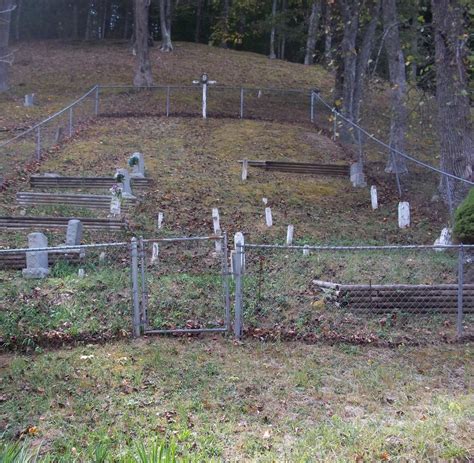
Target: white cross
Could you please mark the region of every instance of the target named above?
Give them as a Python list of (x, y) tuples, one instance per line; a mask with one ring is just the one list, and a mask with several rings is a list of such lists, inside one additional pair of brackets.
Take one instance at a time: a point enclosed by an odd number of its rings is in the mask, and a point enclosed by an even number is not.
[(218, 82), (211, 80), (209, 80), (208, 76), (205, 72), (201, 77), (200, 80), (193, 80), (193, 84), (202, 86), (202, 115), (205, 120), (207, 117), (207, 86), (216, 84)]

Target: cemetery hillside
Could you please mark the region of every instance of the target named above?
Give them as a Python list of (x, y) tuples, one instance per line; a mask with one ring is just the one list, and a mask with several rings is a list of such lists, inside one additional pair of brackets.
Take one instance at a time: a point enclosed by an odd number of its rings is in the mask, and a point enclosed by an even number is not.
[(473, 74), (467, 29), (473, 13), (462, 1), (342, 0), (332, 1), (254, 0), (88, 0), (47, 2), (0, 0), (0, 463), (91, 462), (274, 462), (473, 461), (474, 226), (472, 100), (468, 83)]

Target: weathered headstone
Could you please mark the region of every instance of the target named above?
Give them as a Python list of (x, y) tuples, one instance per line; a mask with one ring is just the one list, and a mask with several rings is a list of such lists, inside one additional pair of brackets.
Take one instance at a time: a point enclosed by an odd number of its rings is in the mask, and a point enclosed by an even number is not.
[[(132, 173), (129, 175), (133, 178), (144, 178), (145, 176), (145, 169), (144, 156), (143, 154), (139, 152), (134, 152), (130, 158), (130, 162), (133, 162), (132, 169)], [(136, 159), (138, 161), (132, 161), (132, 159)]]
[(310, 254), (309, 246), (308, 245), (304, 245), (303, 254), (303, 256), (309, 256)]
[[(23, 276), (28, 279), (40, 279), (44, 278), (49, 274), (48, 263), (48, 251), (32, 251), (26, 253), (26, 260), (27, 268), (22, 270)], [(29, 248), (48, 248), (48, 242), (47, 237), (42, 233), (36, 232), (28, 235), (28, 244)]]
[(68, 223), (66, 234), (66, 245), (69, 246), (80, 245), (82, 239), (83, 225), (81, 221), (76, 219), (70, 219)]
[[(445, 246), (454, 244), (453, 243), (452, 238), (452, 230), (446, 227), (442, 229), (439, 239), (438, 237), (434, 243), (435, 247), (437, 245)], [(443, 249), (441, 248), (435, 248), (436, 251), (443, 251)]]
[(103, 263), (104, 261), (105, 263), (106, 255), (106, 254), (103, 250), (99, 255), (99, 262)]
[(157, 228), (160, 229), (163, 227), (164, 218), (164, 214), (163, 212), (159, 212), (158, 214), (157, 223)]
[(398, 206), (398, 222), (399, 228), (403, 229), (409, 227), (410, 225), (410, 212), (409, 203), (407, 202), (400, 202)]
[(54, 142), (56, 145), (61, 143), (63, 141), (64, 137), (64, 132), (63, 127), (58, 127), (56, 130), (54, 138)]
[(366, 187), (367, 185), (363, 171), (363, 167), (362, 163), (358, 162), (357, 163), (353, 163), (350, 167), (350, 180), (353, 186), (356, 187)]
[(372, 185), (370, 190), (371, 198), (371, 205), (373, 210), (377, 209), (378, 207), (378, 201), (377, 190), (376, 186)]
[(30, 107), (34, 106), (35, 102), (35, 94), (33, 93), (34, 94), (29, 94), (25, 95), (24, 100), (24, 107)]
[(287, 232), (286, 243), (288, 246), (292, 245), (293, 239), (294, 230), (294, 226), (290, 224), (289, 226), (288, 224)]
[(78, 271), (78, 277), (80, 278), (84, 278), (85, 276), (85, 270), (83, 268), (79, 268)]
[(122, 196), (125, 198), (132, 198), (134, 197), (132, 192), (129, 171), (126, 169), (117, 169), (116, 176), (116, 178), (121, 178), (121, 182), (118, 182), (121, 187), (122, 191)]
[(110, 210), (110, 214), (113, 216), (120, 216), (121, 214), (121, 199), (117, 196), (112, 194), (111, 199)]
[(267, 207), (265, 209), (265, 218), (267, 227), (272, 227), (273, 223), (272, 219), (272, 215), (271, 208)]
[(263, 204), (266, 205), (268, 204), (268, 199), (265, 197), (263, 197), (262, 200)]
[(242, 172), (241, 177), (242, 181), (246, 181), (247, 180), (248, 172), (248, 160), (243, 160), (242, 165)]

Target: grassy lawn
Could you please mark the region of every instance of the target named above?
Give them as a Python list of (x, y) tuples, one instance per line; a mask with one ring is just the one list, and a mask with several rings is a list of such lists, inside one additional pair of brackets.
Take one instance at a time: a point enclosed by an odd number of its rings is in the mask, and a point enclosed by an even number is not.
[(176, 443), (178, 456), (197, 461), (425, 461), (468, 461), (474, 456), (472, 442), (473, 421), (472, 368), (473, 354), (472, 345), (390, 349), (350, 346), (342, 344), (337, 346), (248, 342), (241, 346), (217, 336), (198, 340), (186, 338), (156, 338), (134, 342), (119, 342), (105, 347), (92, 345), (59, 351), (43, 352), (30, 356), (6, 354), (2, 357), (0, 419), (6, 441), (21, 437), (28, 445), (54, 457), (54, 461), (99, 461), (93, 457), (98, 447), (108, 449), (109, 461), (118, 461), (133, 452), (137, 441), (149, 446), (155, 441)]

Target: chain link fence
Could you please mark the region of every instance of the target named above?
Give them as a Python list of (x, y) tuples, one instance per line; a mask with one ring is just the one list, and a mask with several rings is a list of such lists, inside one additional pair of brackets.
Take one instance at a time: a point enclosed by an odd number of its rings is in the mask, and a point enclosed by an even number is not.
[(249, 335), (259, 337), (299, 339), (310, 341), (323, 340), (397, 345), (402, 344), (421, 344), (444, 341), (451, 341), (464, 336), (469, 338), (474, 335), (473, 317), (474, 311), (474, 247), (390, 246), (373, 247), (288, 246), (245, 244), (240, 250), (240, 261), (244, 263), (238, 285), (241, 295), (236, 294), (236, 314), (241, 314), (243, 331)]
[[(23, 249), (0, 249), (0, 345), (9, 348), (33, 348), (39, 345), (59, 345), (70, 342), (97, 342), (130, 335), (132, 317), (131, 304), (131, 276), (130, 242)], [(37, 275), (47, 271), (47, 275), (44, 279), (27, 278), (27, 274)]]

